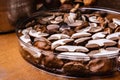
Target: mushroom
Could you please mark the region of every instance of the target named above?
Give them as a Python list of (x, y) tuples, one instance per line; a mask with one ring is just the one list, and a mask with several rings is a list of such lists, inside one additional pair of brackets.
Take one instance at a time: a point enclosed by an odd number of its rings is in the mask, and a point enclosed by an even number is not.
[(100, 23), (100, 22), (97, 18), (99, 17), (96, 16), (90, 16), (89, 19), (90, 22), (96, 23)]
[(32, 31), (32, 27), (28, 27), (30, 28), (23, 29), (22, 32), (23, 35), (28, 34), (31, 29)]
[(49, 17), (42, 18), (42, 20), (48, 22), (56, 17), (54, 16), (56, 15), (51, 15), (53, 16), (47, 16)]
[(64, 63), (63, 70), (64, 71), (66, 75), (73, 75), (71, 76), (75, 75), (75, 76), (79, 75), (83, 75), (86, 71), (86, 67), (84, 66), (85, 65), (80, 62), (75, 61), (77, 62), (73, 61), (70, 61), (72, 62), (69, 62), (65, 64)]
[(20, 38), (23, 42), (27, 43), (31, 42), (30, 36), (28, 35), (24, 35), (20, 36)]
[(96, 27), (91, 27), (88, 32), (93, 33), (99, 32), (103, 30), (103, 27), (98, 26)]
[(113, 71), (115, 66), (114, 63), (115, 65), (114, 59), (110, 59), (103, 58), (99, 59), (94, 59), (89, 62), (86, 67), (93, 73), (96, 73), (101, 74), (102, 73), (103, 74), (104, 73)]
[(89, 61), (90, 59), (90, 58), (87, 54), (79, 52), (63, 52), (57, 55), (58, 60), (59, 59), (65, 59), (69, 60), (82, 61)]
[(114, 40), (118, 40), (120, 37), (120, 32), (117, 32), (110, 34), (105, 38), (107, 39)]
[(47, 29), (50, 34), (55, 33), (57, 33), (60, 26), (56, 24), (49, 24), (51, 25), (47, 25)]
[(62, 68), (63, 64), (64, 64), (63, 61), (55, 57), (53, 52), (51, 51), (45, 51), (42, 53), (46, 56), (44, 58), (43, 56), (42, 63), (45, 67), (51, 68), (58, 69)]
[(63, 21), (61, 20), (51, 20), (50, 22), (53, 24), (57, 24)]
[(107, 32), (99, 32), (97, 33), (96, 33), (92, 35), (92, 39), (98, 39), (105, 38), (105, 37), (107, 34)]
[(49, 40), (57, 40), (62, 39), (69, 38), (71, 37), (65, 34), (55, 34), (51, 35), (48, 39)]
[(106, 49), (108, 50), (102, 49), (100, 49), (98, 53), (92, 55), (94, 56), (91, 57), (98, 58), (102, 58), (100, 57), (109, 58), (116, 58), (114, 57), (118, 55), (120, 50), (118, 49), (119, 50), (114, 50)]
[(113, 18), (113, 23), (114, 23), (118, 25), (120, 25), (120, 20), (115, 18)]
[(50, 34), (39, 32), (38, 32), (35, 30), (30, 30), (29, 33), (30, 36), (38, 38), (39, 37), (45, 37), (49, 35)]
[(88, 41), (88, 43), (86, 45), (87, 48), (98, 48), (103, 46), (107, 47), (108, 46), (113, 46), (117, 44), (116, 42), (111, 40), (105, 39), (98, 39), (96, 40), (92, 40)]
[(91, 37), (84, 37), (82, 38), (77, 39), (74, 41), (76, 44), (80, 44), (81, 45), (87, 43), (89, 39), (90, 41)]
[(51, 49), (54, 49), (59, 46), (64, 45), (69, 42), (73, 41), (73, 39), (59, 39), (61, 40), (54, 41), (51, 46)]
[(35, 39), (35, 41), (33, 45), (40, 49), (42, 49), (49, 50), (50, 48), (51, 42), (45, 38), (43, 37), (39, 38), (41, 39)]
[(115, 32), (120, 32), (120, 26), (118, 26), (115, 30)]
[(68, 52), (66, 51), (71, 52), (76, 52), (74, 51), (79, 52), (88, 52), (89, 51), (86, 47), (80, 46), (73, 46), (69, 45), (65, 45), (63, 46), (59, 46), (55, 48), (55, 50), (60, 51), (64, 51)]
[(38, 49), (38, 48), (31, 46), (27, 47), (23, 47), (24, 49), (25, 50), (29, 52), (34, 58), (40, 58), (42, 55), (41, 50)]
[(86, 32), (79, 32), (74, 34), (70, 37), (74, 39), (75, 38), (87, 37), (91, 36), (91, 34)]

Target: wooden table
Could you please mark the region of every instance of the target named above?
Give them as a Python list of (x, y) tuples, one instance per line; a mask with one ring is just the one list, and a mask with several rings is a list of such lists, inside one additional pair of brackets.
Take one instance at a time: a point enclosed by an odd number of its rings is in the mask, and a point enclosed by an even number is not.
[[(19, 50), (18, 41), (16, 36), (15, 33), (12, 33), (8, 34), (4, 34), (0, 35), (0, 80), (78, 80), (76, 79), (69, 79), (61, 78), (56, 76), (50, 75), (49, 74), (39, 70), (38, 69), (34, 67), (23, 59), (19, 52)], [(120, 73), (116, 73), (114, 76), (110, 77), (103, 77), (105, 78), (101, 77), (97, 78), (97, 77), (86, 79), (78, 79), (81, 80), (120, 80)]]

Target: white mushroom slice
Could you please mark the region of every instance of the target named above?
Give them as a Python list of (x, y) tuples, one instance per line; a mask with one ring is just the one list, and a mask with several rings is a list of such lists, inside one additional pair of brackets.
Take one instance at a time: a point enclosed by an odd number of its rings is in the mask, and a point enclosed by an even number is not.
[(96, 33), (102, 31), (103, 29), (103, 27), (99, 26), (95, 27), (91, 27), (89, 31), (88, 32), (92, 33)]
[(119, 53), (120, 49), (120, 48), (114, 47), (109, 47), (107, 48), (106, 49), (106, 50), (111, 51), (118, 51)]
[(53, 16), (49, 16), (42, 19), (44, 21), (48, 21), (55, 18), (55, 15), (51, 15)]
[(118, 25), (120, 25), (120, 20), (115, 18), (113, 18), (113, 23), (114, 23)]
[(120, 48), (120, 40), (119, 38), (118, 44), (118, 48)]
[(64, 45), (69, 42), (73, 41), (73, 39), (60, 39), (62, 40), (58, 40), (52, 43), (51, 48), (52, 49), (54, 49), (59, 46)]
[(90, 27), (97, 27), (98, 26), (97, 23), (89, 23)]
[(105, 32), (97, 32), (99, 33), (94, 33), (96, 34), (92, 35), (92, 39), (97, 39), (104, 38), (105, 37), (107, 33)]
[(91, 39), (91, 37), (83, 37), (85, 38), (80, 38), (75, 40), (74, 42), (78, 44), (81, 43), (83, 43)]
[(48, 39), (49, 40), (55, 40), (62, 39), (69, 38), (71, 37), (65, 34), (55, 34), (51, 35)]
[(30, 30), (29, 33), (29, 35), (37, 38), (40, 37), (44, 37), (49, 35), (50, 34), (38, 32), (34, 30)]
[(57, 16), (55, 19), (55, 21), (60, 22), (64, 21), (63, 20), (62, 16)]
[(69, 26), (78, 26), (82, 25), (83, 21), (81, 20), (74, 20), (76, 21), (72, 23), (68, 23)]
[(71, 38), (78, 38), (83, 37), (87, 37), (91, 36), (91, 34), (86, 32), (78, 32), (80, 33), (76, 33), (71, 36)]
[(74, 13), (69, 13), (69, 14), (66, 18), (65, 16), (64, 22), (66, 22), (68, 24), (74, 23), (75, 22), (76, 14)]
[[(42, 55), (40, 50), (35, 47), (29, 46), (30, 47), (26, 46), (28, 47), (24, 46), (23, 49), (27, 51), (35, 58), (40, 58), (41, 54)], [(24, 44), (23, 43), (23, 45), (24, 45)]]
[(93, 54), (92, 58), (93, 57), (97, 58), (102, 57), (113, 58), (117, 57), (118, 53), (119, 55), (119, 50), (107, 51), (109, 50), (101, 49), (99, 53)]
[(63, 21), (62, 16), (59, 16), (54, 19), (56, 20), (51, 20), (50, 22), (54, 24), (57, 24)]
[(79, 52), (64, 52), (59, 54), (58, 53), (57, 58), (62, 59), (74, 60), (81, 61), (81, 60), (85, 61), (89, 61), (90, 59), (90, 58), (87, 54)]
[(87, 42), (86, 46), (94, 44), (96, 44), (100, 46), (104, 46), (105, 43), (115, 43), (116, 45), (116, 42), (111, 40), (105, 39), (99, 39), (95, 40), (92, 40), (88, 41), (88, 44)]
[(106, 38), (106, 39), (110, 39), (113, 40), (117, 38), (118, 40), (120, 37), (120, 32), (116, 32), (116, 33), (109, 34)]
[(92, 22), (97, 23), (101, 23), (97, 20), (97, 16), (91, 16), (90, 18), (89, 16), (89, 21)]
[(74, 13), (69, 13), (68, 19), (70, 23), (74, 23), (75, 17), (76, 19), (76, 14)]
[(22, 34), (24, 34), (24, 35), (29, 33), (30, 30), (32, 30), (32, 27), (28, 27), (30, 28), (27, 28), (23, 30), (22, 29)]
[(87, 33), (91, 28), (92, 27), (87, 27), (83, 29), (77, 31), (78, 33), (82, 32), (86, 32)]
[(20, 38), (23, 42), (28, 43), (31, 41), (31, 40), (29, 35), (22, 35)]
[(60, 22), (53, 20), (51, 20), (50, 23), (55, 24), (61, 23)]
[(57, 30), (60, 26), (56, 24), (49, 24), (51, 25), (47, 25), (47, 29), (50, 30)]
[(81, 52), (88, 52), (89, 51), (86, 47), (80, 46), (76, 46), (67, 45), (63, 46), (60, 46), (55, 49), (55, 50), (59, 51), (63, 51), (76, 52), (74, 51)]

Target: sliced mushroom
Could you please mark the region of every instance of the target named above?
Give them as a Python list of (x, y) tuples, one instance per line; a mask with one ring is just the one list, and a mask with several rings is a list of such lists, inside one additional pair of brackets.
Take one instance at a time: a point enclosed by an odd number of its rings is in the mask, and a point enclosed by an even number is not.
[(108, 25), (111, 29), (115, 30), (113, 29), (116, 29), (118, 25), (113, 23), (108, 23)]
[(69, 42), (73, 41), (73, 39), (63, 39), (55, 41), (54, 41), (51, 46), (51, 49), (54, 49), (59, 46), (64, 45)]
[(24, 35), (29, 33), (30, 30), (32, 30), (32, 27), (28, 27), (30, 28), (27, 28), (23, 30), (22, 29), (22, 34), (24, 34)]
[(114, 40), (118, 40), (120, 37), (120, 32), (117, 32), (110, 34), (105, 38), (107, 39)]
[(76, 14), (74, 13), (69, 13), (68, 20), (70, 21), (66, 23), (74, 23), (75, 17), (76, 19)]
[(40, 49), (43, 49), (48, 50), (52, 47), (50, 47), (51, 43), (50, 41), (43, 37), (39, 38), (35, 38), (35, 40), (33, 41), (35, 41), (33, 45)]
[(45, 37), (49, 35), (50, 34), (38, 32), (35, 30), (30, 30), (29, 33), (30, 36), (38, 38), (39, 37)]
[(118, 26), (115, 30), (115, 32), (120, 32), (120, 26)]
[(57, 16), (54, 20), (50, 20), (51, 23), (56, 24), (57, 24), (63, 21), (63, 20), (62, 16)]
[(97, 58), (103, 57), (106, 58), (114, 58), (118, 55), (120, 50), (109, 50), (101, 49), (99, 53), (94, 54), (92, 57)]
[(104, 33), (105, 32), (109, 34), (111, 34), (113, 30), (110, 28), (108, 27), (104, 29)]
[(82, 24), (77, 26), (76, 26), (74, 30), (77, 32), (78, 30), (82, 30), (81, 29), (89, 26), (88, 22), (82, 22)]
[(107, 32), (99, 32), (97, 33), (96, 33), (92, 35), (92, 39), (98, 39), (105, 38), (105, 37), (107, 34)]
[(45, 25), (36, 24), (36, 25), (32, 28), (38, 32), (42, 32), (42, 33), (46, 32), (46, 28)]
[(95, 54), (99, 53), (101, 51), (97, 50), (93, 50), (89, 52), (88, 55), (89, 56), (91, 57)]
[(89, 61), (90, 59), (90, 58), (87, 54), (79, 52), (64, 52), (59, 54), (58, 53), (57, 58), (62, 59), (74, 60), (81, 61)]
[(62, 16), (57, 16), (55, 19), (55, 21), (59, 22), (59, 23), (63, 21), (63, 20)]
[(61, 23), (60, 22), (53, 20), (51, 20), (50, 23), (55, 24)]
[(60, 26), (56, 24), (51, 24), (47, 26), (47, 30), (51, 30), (58, 29)]
[(50, 20), (54, 19), (55, 17), (55, 15), (51, 15), (53, 16), (47, 16), (49, 17), (42, 18), (42, 20), (48, 22)]
[(66, 24), (68, 23), (62, 22), (58, 25), (60, 25), (59, 31), (61, 31), (61, 32), (65, 30), (70, 30), (72, 28)]
[(99, 32), (103, 30), (103, 27), (98, 26), (96, 27), (91, 27), (88, 32), (93, 33)]
[(85, 38), (80, 38), (75, 40), (74, 42), (77, 44), (81, 44), (79, 45), (86, 43), (88, 43), (86, 42), (92, 38), (90, 37), (83, 37)]
[(65, 22), (70, 26), (74, 26), (72, 27), (82, 25), (82, 22), (84, 21), (80, 20), (75, 20), (76, 16), (76, 14), (74, 13), (69, 13), (69, 15), (64, 19), (64, 23)]
[(73, 75), (71, 76), (76, 75), (74, 76), (78, 75), (82, 75), (86, 72), (86, 68), (85, 68), (84, 64), (83, 64), (80, 62), (74, 61), (73, 61), (66, 63), (63, 67), (63, 72), (64, 70), (65, 74), (69, 75)]
[(113, 46), (117, 44), (116, 42), (111, 40), (105, 39), (98, 39), (96, 40), (92, 40), (88, 41), (88, 43), (86, 45), (87, 48), (95, 48), (104, 46), (108, 47), (106, 46)]
[(55, 40), (62, 39), (69, 38), (71, 37), (65, 34), (55, 34), (51, 35), (48, 39), (49, 40)]
[(115, 60), (114, 59), (110, 59), (102, 58), (101, 59), (97, 58), (92, 60), (88, 63), (88, 65), (87, 66), (89, 70), (93, 73), (96, 73), (101, 74), (102, 73), (103, 74), (104, 73), (113, 71), (115, 66), (114, 63), (115, 65)]
[(79, 33), (82, 32), (88, 32), (89, 31), (91, 27), (88, 27), (75, 31)]
[(120, 48), (116, 47), (109, 47), (107, 48), (106, 49), (106, 50), (111, 51), (115, 51), (119, 53), (120, 52)]
[(62, 30), (62, 34), (67, 34), (65, 35), (73, 36), (71, 35), (75, 33), (74, 30), (67, 29), (63, 31)]
[(64, 51), (68, 52), (66, 51), (71, 52), (76, 52), (74, 51), (79, 52), (88, 52), (89, 51), (86, 47), (80, 46), (75, 46), (67, 45), (63, 45), (65, 46), (60, 46), (55, 49), (55, 50), (60, 51)]
[(72, 23), (68, 23), (68, 25), (74, 27), (82, 25), (83, 21), (81, 20), (76, 20)]
[(90, 27), (97, 27), (98, 26), (97, 23), (89, 23)]
[(20, 38), (23, 42), (27, 43), (31, 42), (30, 36), (28, 35), (24, 35), (20, 36)]
[(89, 16), (89, 21), (92, 22), (96, 23), (100, 23), (100, 22), (97, 18), (97, 16), (91, 16), (90, 18)]
[(113, 23), (114, 23), (118, 25), (120, 25), (120, 20), (115, 18), (113, 18)]
[(76, 33), (71, 36), (71, 38), (74, 38), (72, 39), (76, 38), (87, 37), (91, 36), (91, 34), (86, 32), (78, 32), (80, 33)]
[(120, 48), (120, 40), (119, 38), (118, 44), (118, 48)]
[(25, 50), (29, 52), (34, 58), (40, 58), (42, 55), (41, 50), (39, 50), (39, 49), (35, 47), (30, 46), (28, 47), (23, 47), (24, 49)]
[(50, 51), (45, 51), (42, 53), (46, 56), (42, 58), (42, 64), (46, 67), (50, 68), (54, 68), (58, 69), (62, 68), (63, 64), (63, 61), (55, 57), (54, 53)]
[(60, 26), (56, 24), (49, 24), (51, 25), (47, 25), (47, 29), (50, 34), (58, 32), (58, 30)]

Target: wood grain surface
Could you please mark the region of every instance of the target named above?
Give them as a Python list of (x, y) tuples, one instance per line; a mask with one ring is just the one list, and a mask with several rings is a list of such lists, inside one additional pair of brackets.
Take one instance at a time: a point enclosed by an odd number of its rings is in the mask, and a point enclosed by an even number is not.
[(11, 33), (9, 34), (4, 34), (0, 35), (0, 80), (120, 80), (120, 73), (116, 73), (114, 76), (108, 77), (97, 77), (87, 78), (71, 79), (64, 78), (56, 76), (54, 76), (38, 69), (34, 67), (22, 58), (22, 57), (19, 52), (19, 50), (18, 41), (15, 33)]

